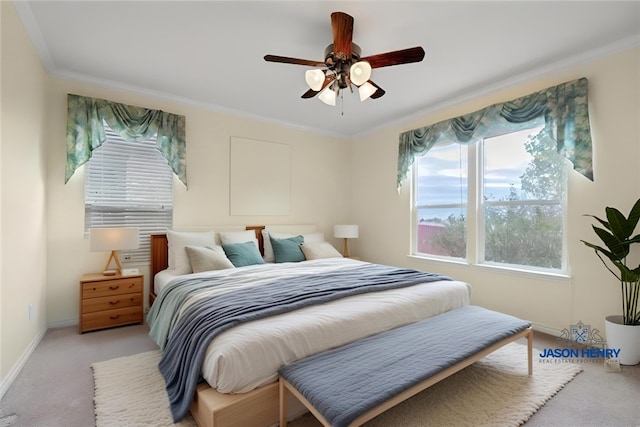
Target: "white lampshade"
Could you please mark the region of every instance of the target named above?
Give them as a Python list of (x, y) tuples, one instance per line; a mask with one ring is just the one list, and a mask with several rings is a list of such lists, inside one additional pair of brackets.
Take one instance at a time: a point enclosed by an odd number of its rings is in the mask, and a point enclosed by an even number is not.
[(305, 80), (308, 85), (312, 90), (316, 91), (320, 91), (325, 80), (325, 73), (321, 70), (313, 69), (315, 70), (310, 70), (306, 71), (305, 76)]
[(362, 85), (359, 88), (359, 94), (361, 102), (367, 99), (377, 91), (377, 88), (373, 85), (367, 81)]
[[(134, 227), (127, 228), (123, 227), (120, 228), (91, 228), (89, 233), (90, 247), (90, 251), (112, 251), (107, 261), (103, 274), (106, 275), (112, 275), (123, 272), (118, 251), (123, 250), (137, 249), (139, 246), (139, 229)], [(109, 270), (112, 258), (116, 262), (117, 270)]]
[(334, 237), (339, 238), (358, 238), (358, 225), (334, 225)]
[(90, 251), (113, 251), (133, 249), (137, 249), (139, 246), (139, 228), (123, 228), (91, 228), (89, 236), (90, 246)]
[(326, 104), (331, 106), (335, 106), (336, 104), (336, 93), (333, 89), (333, 84), (327, 86), (321, 91), (319, 95), (318, 95), (320, 100)]
[(360, 61), (353, 64), (350, 68), (350, 78), (351, 82), (357, 86), (359, 86), (363, 84), (369, 80), (371, 76), (371, 66), (368, 62), (364, 61)]

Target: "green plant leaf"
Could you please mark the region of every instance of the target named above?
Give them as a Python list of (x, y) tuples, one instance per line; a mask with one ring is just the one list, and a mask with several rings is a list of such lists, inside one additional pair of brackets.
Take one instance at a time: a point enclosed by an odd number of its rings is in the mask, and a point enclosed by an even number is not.
[(623, 240), (629, 237), (634, 229), (628, 230), (627, 223), (627, 219), (618, 209), (610, 207), (605, 207), (606, 214), (610, 227), (611, 232), (620, 240)]
[(611, 230), (611, 228), (608, 222), (605, 221), (594, 215), (590, 215), (586, 214), (584, 216), (592, 217), (593, 218), (602, 224), (607, 230)]
[(628, 222), (628, 226), (631, 227), (633, 233), (640, 219), (640, 199), (638, 199), (632, 208), (630, 212), (627, 220)]
[(634, 283), (638, 281), (640, 269), (639, 271), (629, 269), (628, 267), (621, 262), (617, 260), (611, 260), (617, 266), (620, 271), (621, 275), (621, 280), (625, 282)]
[(601, 228), (594, 226), (592, 226), (595, 232), (605, 244), (609, 249), (611, 253), (615, 256), (615, 259), (619, 260), (625, 258), (629, 253), (629, 245), (624, 243), (620, 241), (620, 239), (613, 234)]
[(596, 251), (601, 253), (605, 255), (608, 258), (613, 261), (618, 260), (614, 254), (605, 249), (601, 247), (585, 241), (581, 240), (586, 246), (590, 247)]

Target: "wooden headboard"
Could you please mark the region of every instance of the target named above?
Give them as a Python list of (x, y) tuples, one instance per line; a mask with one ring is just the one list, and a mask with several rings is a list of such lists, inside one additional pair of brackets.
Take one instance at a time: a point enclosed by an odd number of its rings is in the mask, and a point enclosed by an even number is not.
[[(151, 306), (155, 300), (156, 296), (154, 290), (154, 279), (156, 274), (161, 271), (167, 269), (168, 265), (168, 242), (166, 233), (157, 233), (150, 236), (151, 257), (150, 274), (149, 301)], [(245, 229), (254, 231), (259, 245), (260, 253), (264, 256), (264, 245), (262, 231), (266, 227), (263, 225), (259, 226), (246, 226)]]

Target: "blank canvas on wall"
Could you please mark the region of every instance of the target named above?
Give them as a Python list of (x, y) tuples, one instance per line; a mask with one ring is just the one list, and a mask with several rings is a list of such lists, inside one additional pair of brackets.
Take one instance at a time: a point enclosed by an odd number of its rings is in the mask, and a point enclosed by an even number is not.
[(237, 137), (231, 137), (230, 148), (230, 215), (289, 215), (290, 211), (291, 176), (291, 156), (290, 145)]

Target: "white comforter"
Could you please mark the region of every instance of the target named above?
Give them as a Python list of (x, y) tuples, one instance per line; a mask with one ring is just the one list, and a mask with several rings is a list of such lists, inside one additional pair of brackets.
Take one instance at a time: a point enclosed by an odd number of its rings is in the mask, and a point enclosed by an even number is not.
[[(469, 304), (471, 290), (468, 284), (457, 281), (437, 281), (409, 287), (359, 295), (320, 305), (308, 307), (284, 314), (240, 325), (219, 335), (209, 346), (202, 368), (202, 374), (211, 387), (223, 393), (243, 393), (276, 380), (278, 368), (287, 363), (378, 333), (442, 313)], [(297, 263), (296, 269), (307, 274), (339, 268), (350, 263), (362, 263), (352, 259), (336, 258)], [(263, 278), (262, 273), (268, 266), (254, 269), (249, 268), (250, 274), (258, 274)], [(198, 274), (224, 275), (229, 273), (228, 269)]]

